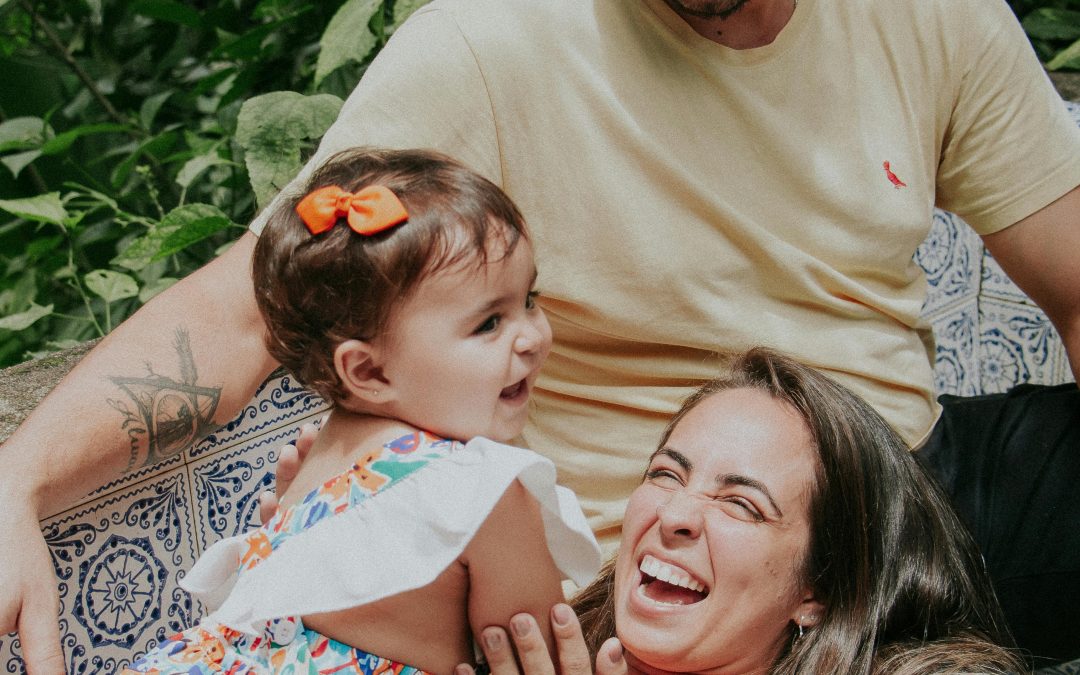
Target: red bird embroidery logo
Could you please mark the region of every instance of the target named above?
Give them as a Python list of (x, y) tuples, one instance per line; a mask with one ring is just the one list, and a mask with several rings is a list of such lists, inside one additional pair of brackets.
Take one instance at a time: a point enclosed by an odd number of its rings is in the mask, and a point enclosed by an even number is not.
[(883, 164), (884, 170), (888, 179), (893, 185), (896, 190), (907, 186), (890, 168), (890, 162), (886, 160)]

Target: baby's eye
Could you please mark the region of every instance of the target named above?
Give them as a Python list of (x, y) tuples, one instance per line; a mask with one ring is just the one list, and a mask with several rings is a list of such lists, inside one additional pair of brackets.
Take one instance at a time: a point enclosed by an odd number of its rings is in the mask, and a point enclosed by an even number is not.
[(488, 318), (474, 330), (474, 334), (480, 334), (493, 332), (497, 329), (501, 321), (501, 315), (493, 315)]
[(541, 295), (540, 291), (536, 290), (531, 290), (527, 295), (525, 307), (530, 310), (536, 308), (536, 300)]

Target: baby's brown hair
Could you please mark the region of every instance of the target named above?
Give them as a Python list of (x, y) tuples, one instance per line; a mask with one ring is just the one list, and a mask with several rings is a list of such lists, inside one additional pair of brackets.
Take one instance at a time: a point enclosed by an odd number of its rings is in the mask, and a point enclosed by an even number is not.
[[(403, 302), (428, 274), (475, 260), (478, 266), (487, 262), (488, 240), (498, 236), (505, 244), (502, 255), (510, 255), (521, 237), (528, 237), (521, 214), (511, 200), (496, 185), (448, 157), (432, 151), (360, 148), (336, 154), (314, 173), (301, 193), (286, 200), (271, 214), (254, 250), (252, 274), (258, 306), (268, 329), (266, 344), (270, 354), (304, 385), (337, 404), (347, 396), (334, 365), (334, 350), (347, 339), (371, 340), (384, 329), (395, 302)], [(313, 236), (295, 208), (302, 198), (316, 189), (334, 185), (352, 193), (376, 184), (390, 189), (409, 213), (406, 223), (370, 236), (357, 234), (342, 220), (328, 231)]]

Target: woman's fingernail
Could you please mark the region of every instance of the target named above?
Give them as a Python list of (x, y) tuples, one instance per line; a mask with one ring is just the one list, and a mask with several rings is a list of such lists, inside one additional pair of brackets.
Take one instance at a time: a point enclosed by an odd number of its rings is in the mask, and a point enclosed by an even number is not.
[(623, 648), (620, 641), (610, 652), (609, 655), (612, 664), (618, 664), (622, 661), (623, 655)]
[(525, 616), (516, 616), (511, 619), (511, 628), (515, 636), (520, 638), (528, 635), (531, 629), (530, 622)]
[(454, 671), (454, 675), (473, 675), (473, 670), (468, 666), (464, 664), (460, 664), (455, 667)]
[(482, 632), (482, 638), (485, 648), (491, 652), (496, 652), (502, 648), (502, 638), (500, 632), (495, 630)]
[(573, 618), (573, 610), (567, 605), (559, 603), (555, 605), (552, 610), (552, 613), (555, 624), (560, 627), (565, 627), (569, 625)]

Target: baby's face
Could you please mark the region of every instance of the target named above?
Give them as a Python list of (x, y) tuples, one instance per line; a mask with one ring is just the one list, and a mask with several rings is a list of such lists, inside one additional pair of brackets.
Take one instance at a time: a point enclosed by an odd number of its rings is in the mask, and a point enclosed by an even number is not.
[(383, 375), (388, 383), (388, 414), (440, 436), (463, 440), (480, 436), (507, 442), (518, 435), (526, 423), (532, 387), (551, 346), (551, 329), (542, 311), (535, 303), (535, 268), (531, 246), (523, 237), (508, 256), (500, 237), (488, 244), (487, 264), (473, 259), (437, 272), (422, 280), (410, 297), (392, 313), (387, 329), (376, 341), (382, 355)]

